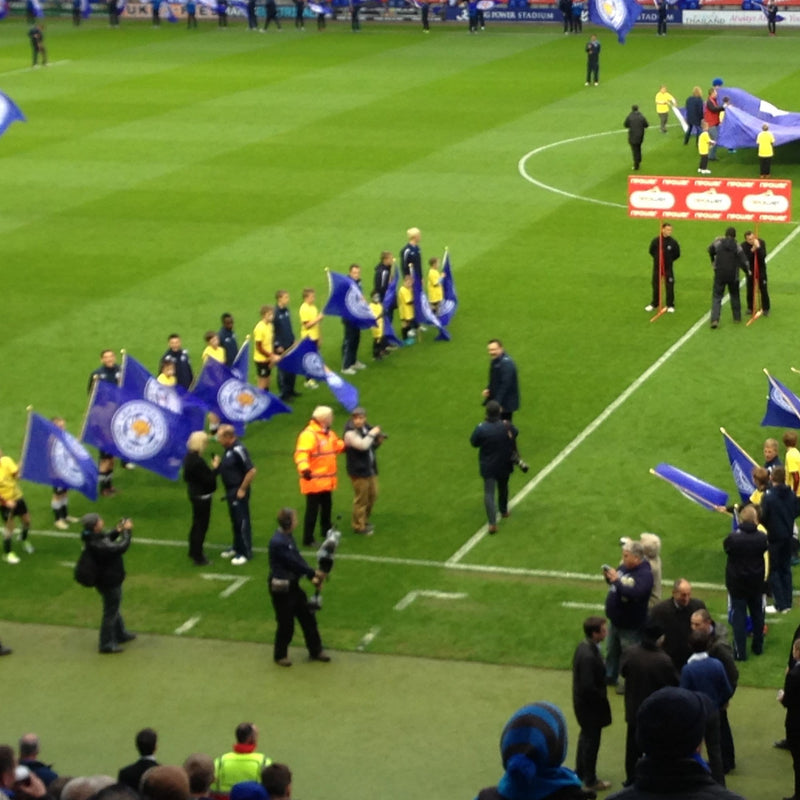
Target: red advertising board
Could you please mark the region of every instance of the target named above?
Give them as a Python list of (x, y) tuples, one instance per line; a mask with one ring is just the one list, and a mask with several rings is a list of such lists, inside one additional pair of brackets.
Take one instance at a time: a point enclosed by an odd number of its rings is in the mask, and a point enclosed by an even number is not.
[(791, 222), (791, 181), (786, 180), (689, 177), (628, 176), (628, 213), (630, 217), (637, 218), (774, 222)]

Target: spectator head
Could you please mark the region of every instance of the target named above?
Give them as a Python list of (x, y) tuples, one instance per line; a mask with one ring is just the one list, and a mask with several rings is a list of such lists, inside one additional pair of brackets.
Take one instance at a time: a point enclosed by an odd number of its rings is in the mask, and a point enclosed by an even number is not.
[(285, 507), (279, 511), (277, 518), (278, 526), (282, 531), (287, 532), (294, 530), (297, 524), (297, 516), (296, 512), (293, 508)]
[(631, 107), (631, 111), (633, 112), (637, 112), (639, 111), (639, 107), (637, 104), (633, 104)]
[(137, 750), (141, 756), (150, 756), (155, 753), (157, 744), (157, 732), (151, 728), (146, 728), (141, 730), (137, 733), (135, 741)]
[(242, 722), (237, 727), (235, 733), (237, 744), (257, 744), (258, 730), (257, 728), (253, 723), (247, 722)]
[(548, 702), (537, 702), (523, 707), (514, 714), (503, 729), (500, 744), (502, 762), (505, 772), (498, 785), (499, 794), (504, 797), (512, 798), (532, 796), (546, 784), (554, 788), (573, 784), (579, 787), (580, 781), (572, 771), (562, 767), (567, 751), (567, 728), (565, 719), (559, 708)]
[(20, 760), (25, 759), (33, 759), (39, 752), (39, 741), (37, 735), (34, 733), (29, 733), (20, 738), (19, 745), (19, 756)]
[(710, 641), (710, 633), (705, 630), (693, 629), (689, 636), (689, 645), (692, 653), (701, 653), (707, 651)]
[(254, 781), (245, 781), (234, 785), (230, 792), (230, 800), (270, 800), (269, 794), (261, 783)]
[(692, 588), (690, 582), (684, 578), (679, 578), (674, 581), (672, 592), (672, 597), (675, 605), (681, 608), (685, 608), (688, 606), (691, 599)]
[(228, 330), (232, 330), (234, 326), (234, 318), (230, 313), (226, 312), (221, 315), (221, 322), (224, 328)]
[(102, 789), (92, 797), (92, 800), (139, 800), (139, 795), (128, 786), (120, 783), (114, 783)]
[(786, 476), (785, 467), (777, 466), (772, 469), (771, 476), (771, 483), (777, 486), (785, 484), (786, 480)]
[(312, 419), (324, 427), (328, 427), (329, 428), (333, 421), (333, 411), (331, 407), (321, 405), (316, 407), (312, 413)]
[(656, 760), (674, 760), (692, 756), (697, 751), (704, 736), (706, 721), (711, 703), (700, 693), (674, 687), (667, 687), (656, 691), (643, 702), (637, 714), (636, 727), (638, 743), (647, 757)]
[(140, 792), (142, 800), (189, 800), (190, 795), (189, 778), (183, 767), (164, 765), (162, 766), (155, 766), (145, 772), (141, 779)]
[(208, 755), (200, 753), (196, 753), (187, 757), (183, 764), (183, 768), (188, 775), (190, 793), (194, 796), (202, 797), (207, 795), (209, 789), (214, 780), (215, 774), (214, 765), (212, 760)]
[(234, 427), (228, 424), (219, 425), (216, 436), (218, 442), (224, 446), (222, 447), (230, 447), (236, 439), (236, 433)]
[(736, 229), (732, 226), (728, 226), (730, 227), (727, 227), (725, 232), (725, 236), (729, 238), (736, 239)]
[(292, 773), (287, 765), (279, 763), (273, 763), (263, 769), (261, 776), (261, 783), (267, 791), (271, 800), (288, 800), (291, 796)]
[(14, 783), (14, 776), (16, 764), (16, 758), (13, 749), (7, 745), (0, 745), (0, 786), (10, 790)]
[(622, 561), (624, 566), (629, 569), (636, 567), (644, 560), (644, 551), (641, 542), (633, 540), (629, 540), (622, 545)]
[(583, 629), (585, 637), (597, 641), (605, 640), (607, 620), (603, 617), (599, 616), (590, 616), (585, 619), (583, 623)]
[(204, 431), (193, 431), (190, 435), (187, 442), (187, 451), (199, 454), (203, 453), (206, 448), (208, 441), (208, 434)]
[(710, 636), (713, 631), (713, 621), (707, 609), (699, 609), (692, 614), (690, 621), (692, 632), (697, 631), (702, 632)]
[(72, 776), (60, 775), (47, 785), (47, 795), (54, 800), (61, 800), (63, 789), (72, 778)]
[(501, 406), (496, 400), (489, 400), (486, 404), (486, 417), (487, 421), (498, 421), (501, 416)]
[(87, 800), (105, 788), (114, 784), (114, 779), (109, 776), (103, 775), (94, 775), (90, 776), (76, 777), (67, 782), (61, 793), (61, 800)]
[(86, 514), (81, 517), (80, 522), (83, 528), (88, 531), (97, 532), (103, 528), (103, 520), (99, 514), (92, 512)]

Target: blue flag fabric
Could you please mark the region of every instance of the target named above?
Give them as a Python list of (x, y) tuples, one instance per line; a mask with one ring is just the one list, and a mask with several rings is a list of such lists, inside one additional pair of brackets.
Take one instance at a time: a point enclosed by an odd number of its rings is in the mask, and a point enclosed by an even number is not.
[(369, 307), (358, 284), (350, 276), (328, 271), (330, 294), (322, 313), (338, 316), (361, 329), (368, 329), (376, 326), (376, 320)]
[(384, 335), (388, 343), (398, 347), (403, 346), (403, 342), (397, 336), (392, 326), (391, 317), (393, 311), (397, 305), (397, 294), (398, 270), (395, 268), (390, 279), (382, 304), (384, 311)]
[(762, 426), (786, 427), (800, 429), (800, 399), (779, 381), (765, 371), (769, 382), (769, 391), (765, 415), (761, 422)]
[(172, 10), (171, 6), (169, 2), (163, 2), (160, 7), (159, 12), (161, 8), (165, 8), (168, 22), (173, 23), (177, 23), (178, 19)]
[(695, 477), (669, 464), (662, 463), (657, 465), (652, 472), (671, 484), (690, 500), (711, 511), (716, 511), (716, 506), (726, 506), (728, 502), (728, 494), (722, 490)]
[(84, 19), (88, 19), (91, 14), (91, 5), (90, 0), (81, 0), (81, 17)]
[(729, 435), (725, 429), (721, 428), (721, 432), (724, 438), (727, 453), (734, 480), (743, 503), (747, 503), (756, 488), (752, 475), (753, 468), (758, 465)]
[(280, 362), (280, 369), (293, 374), (303, 375), (308, 378), (325, 382), (343, 407), (350, 411), (359, 405), (359, 394), (357, 389), (327, 367), (318, 351), (317, 343), (306, 337), (284, 353)]
[[(769, 15), (768, 10), (765, 4), (759, 0), (751, 0), (751, 2), (761, 10), (765, 18), (768, 18)], [(786, 18), (779, 14), (776, 14), (775, 21), (778, 22), (782, 22)]]
[(40, 18), (44, 18), (44, 11), (40, 0), (29, 0), (31, 8), (33, 11), (35, 17)]
[(451, 337), (441, 322), (434, 313), (430, 306), (427, 296), (419, 285), (415, 282), (413, 291), (414, 297), (415, 316), (417, 323), (431, 325), (437, 328), (438, 332), (436, 340), (450, 341)]
[(243, 381), (247, 381), (249, 372), (250, 356), (250, 342), (249, 337), (240, 348), (231, 366), (231, 370), (236, 377)]
[(122, 388), (99, 380), (95, 385), (88, 411), (82, 441), (172, 480), (178, 480), (182, 462), (187, 450), (186, 444), (193, 427), (186, 417), (175, 414)]
[(75, 437), (36, 413), (30, 413), (21, 460), (20, 477), (25, 480), (51, 486), (60, 486), (79, 491), (92, 501), (97, 501), (98, 469), (91, 456)]
[(8, 11), (8, 0), (0, 0), (0, 19), (6, 18)]
[(12, 123), (16, 121), (25, 122), (26, 119), (23, 113), (10, 97), (4, 93), (0, 92), (0, 135), (5, 132), (6, 128)]
[(258, 420), (267, 420), (279, 413), (291, 413), (291, 408), (272, 393), (258, 389), (240, 378), (228, 367), (212, 358), (208, 358), (205, 363), (191, 393), (200, 398), (223, 421), (233, 425), (238, 435), (242, 435), (246, 424)]
[(636, 0), (589, 0), (589, 17), (591, 22), (614, 30), (617, 34), (619, 43), (624, 44), (627, 34), (633, 27), (636, 20), (642, 12), (642, 8)]
[(177, 386), (173, 387), (163, 385), (139, 362), (126, 352), (123, 357), (121, 386), (131, 395), (148, 401), (175, 414), (184, 416), (192, 431), (203, 430), (205, 418), (209, 408), (181, 387)]
[(778, 108), (768, 101), (735, 87), (725, 87), (719, 90), (719, 95), (728, 97), (730, 102), (725, 111), (725, 116), (720, 126), (717, 139), (720, 146), (728, 148), (753, 148), (757, 147), (756, 138), (765, 122), (769, 124), (769, 129), (775, 138), (775, 145), (779, 146), (800, 138), (800, 113), (786, 111)]
[(449, 251), (446, 250), (443, 259), (442, 266), (442, 270), (444, 298), (437, 311), (437, 317), (443, 326), (449, 325), (457, 310), (458, 306), (458, 301), (453, 278), (450, 260)]

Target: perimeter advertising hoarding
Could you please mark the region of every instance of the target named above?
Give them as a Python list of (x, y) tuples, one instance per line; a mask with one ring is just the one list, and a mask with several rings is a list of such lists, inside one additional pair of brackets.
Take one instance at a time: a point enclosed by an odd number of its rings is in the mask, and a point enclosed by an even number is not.
[(762, 222), (791, 222), (791, 181), (784, 180), (641, 176), (628, 176), (628, 215), (633, 218), (662, 218), (692, 220), (753, 221)]

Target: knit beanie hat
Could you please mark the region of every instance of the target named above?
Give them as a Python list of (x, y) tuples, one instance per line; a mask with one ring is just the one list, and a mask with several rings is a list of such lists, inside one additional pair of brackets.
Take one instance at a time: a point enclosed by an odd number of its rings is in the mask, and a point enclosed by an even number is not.
[(580, 781), (573, 771), (561, 766), (567, 754), (567, 731), (566, 722), (560, 709), (551, 703), (537, 702), (520, 708), (508, 721), (501, 735), (500, 746), (502, 762), (506, 771), (497, 788), (501, 796), (510, 800), (545, 797), (562, 787), (568, 785), (580, 786)]
[(691, 756), (697, 749), (704, 736), (710, 701), (701, 693), (675, 687), (667, 687), (654, 692), (642, 704), (637, 714), (636, 730), (638, 742), (646, 756), (656, 759), (677, 759)]
[(267, 791), (261, 783), (254, 781), (245, 781), (235, 784), (232, 788), (229, 796), (231, 800), (269, 800), (269, 795)]

